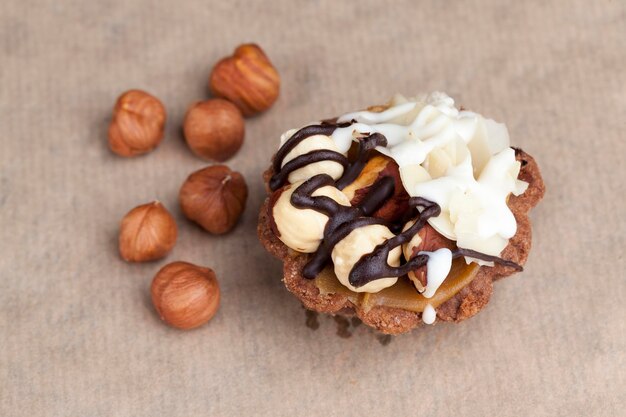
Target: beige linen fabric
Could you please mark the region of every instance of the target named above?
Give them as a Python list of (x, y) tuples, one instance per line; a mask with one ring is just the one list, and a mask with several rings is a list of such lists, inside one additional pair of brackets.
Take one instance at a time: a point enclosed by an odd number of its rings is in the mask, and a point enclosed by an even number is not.
[[(626, 7), (624, 1), (344, 1), (78, 1), (3, 0), (0, 4), (0, 416), (295, 416), (406, 416), (410, 415), (517, 416), (618, 416), (626, 405), (625, 215)], [(497, 283), (491, 303), (478, 317), (458, 325), (439, 324), (392, 340), (385, 345), (366, 327), (350, 327), (352, 338), (337, 337), (337, 322), (321, 316), (316, 332), (305, 326), (305, 312), (280, 282), (281, 266), (263, 250), (255, 234), (257, 211), (265, 197), (261, 176), (284, 130), (386, 100), (393, 93), (445, 90), (460, 104), (508, 124), (513, 143), (531, 153), (540, 163), (548, 189), (544, 202), (533, 212), (534, 248), (524, 273)], [(270, 112), (248, 120), (245, 146), (228, 164), (245, 175), (251, 191), (241, 225), (227, 237), (212, 237), (185, 220), (177, 204), (178, 188), (189, 173), (207, 164), (190, 153), (181, 138), (181, 121), (188, 104), (207, 97), (207, 79), (211, 65), (243, 41), (259, 42), (282, 74), (282, 94)], [(223, 306), (211, 324), (187, 333), (163, 326), (152, 309), (148, 289), (153, 274), (166, 262), (184, 260), (212, 267), (220, 279)], [(129, 88), (143, 88), (159, 97), (169, 111), (165, 139), (157, 151), (135, 159), (118, 158), (106, 148), (106, 127), (117, 94)], [(179, 242), (166, 261), (128, 265), (117, 256), (117, 223), (131, 207), (159, 198), (173, 213), (180, 226)]]

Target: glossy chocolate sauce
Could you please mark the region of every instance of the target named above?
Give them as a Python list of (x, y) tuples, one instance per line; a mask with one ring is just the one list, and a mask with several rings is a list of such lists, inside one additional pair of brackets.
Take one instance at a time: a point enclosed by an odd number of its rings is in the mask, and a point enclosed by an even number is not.
[(441, 212), (440, 206), (435, 203), (419, 197), (414, 197), (409, 200), (410, 207), (421, 207), (422, 209), (413, 225), (405, 231), (400, 233), (380, 244), (370, 253), (363, 255), (359, 261), (354, 265), (349, 275), (349, 283), (355, 287), (362, 286), (374, 280), (387, 277), (399, 277), (405, 275), (409, 272), (426, 264), (428, 260), (428, 255), (418, 255), (410, 259), (404, 264), (398, 267), (393, 267), (388, 264), (387, 260), (390, 252), (395, 248), (410, 241), (425, 225), (429, 218), (438, 216)]
[(301, 142), (309, 137), (317, 135), (324, 135), (329, 136), (339, 127), (349, 127), (353, 122), (348, 122), (339, 124), (328, 122), (323, 122), (318, 125), (310, 125), (303, 128), (294, 133), (281, 147), (277, 152), (274, 158), (273, 167), (274, 172), (277, 173), (281, 170), (282, 163), (287, 154)]
[[(329, 219), (325, 227), (323, 238), (318, 249), (303, 269), (303, 276), (308, 279), (314, 279), (331, 260), (332, 251), (336, 244), (357, 228), (377, 224), (393, 227), (380, 219), (369, 217), (385, 203), (394, 193), (395, 184), (392, 177), (382, 177), (373, 184), (358, 206), (343, 206), (329, 197), (311, 195), (318, 189), (325, 186), (334, 186), (341, 189), (353, 182), (359, 175), (376, 146), (386, 146), (388, 140), (381, 134), (375, 133), (360, 139), (357, 159), (351, 163), (341, 154), (328, 150), (316, 150), (300, 156), (290, 161), (281, 168), (285, 156), (299, 143), (313, 135), (331, 135), (337, 127), (347, 127), (353, 123), (334, 124), (328, 121), (318, 125), (313, 125), (302, 128), (286, 141), (276, 154), (273, 165), (274, 174), (270, 180), (270, 188), (275, 191), (286, 182), (290, 173), (310, 163), (328, 160), (340, 163), (344, 166), (344, 174), (336, 182), (328, 174), (319, 174), (302, 183), (292, 194), (291, 203), (298, 208), (315, 210), (326, 215)], [(352, 286), (359, 287), (377, 279), (404, 276), (409, 272), (427, 264), (428, 256), (424, 254), (415, 256), (402, 265), (395, 267), (390, 266), (387, 261), (390, 251), (411, 240), (426, 224), (429, 218), (439, 216), (441, 209), (438, 204), (420, 197), (412, 197), (409, 201), (409, 206), (415, 209), (416, 221), (411, 227), (380, 244), (370, 253), (364, 255), (353, 267), (349, 275), (349, 281)], [(511, 261), (467, 249), (459, 248), (453, 251), (453, 258), (466, 256), (522, 270), (521, 266)]]
[(372, 224), (384, 224), (381, 220), (369, 216), (381, 207), (393, 193), (395, 187), (393, 178), (385, 177), (375, 183), (365, 197), (358, 206), (345, 206), (326, 196), (312, 196), (316, 189), (326, 186), (335, 184), (333, 179), (328, 174), (319, 174), (306, 181), (295, 189), (291, 197), (291, 202), (295, 207), (305, 209), (313, 209), (326, 215), (329, 219), (325, 227), (324, 236), (317, 251), (313, 255), (312, 259), (306, 264), (303, 270), (303, 277), (310, 279), (314, 279), (330, 261), (332, 250), (336, 244), (353, 230), (359, 227)]
[(453, 253), (453, 258), (465, 256), (477, 259), (488, 262), (493, 262), (504, 266), (513, 268), (517, 271), (523, 271), (523, 267), (515, 262), (503, 259), (502, 258), (486, 254), (469, 249), (461, 248), (457, 248)]
[(382, 134), (376, 133), (361, 138), (358, 143), (358, 154), (356, 160), (350, 163), (344, 155), (334, 151), (322, 149), (312, 151), (294, 158), (282, 166), (284, 159), (288, 153), (304, 140), (315, 135), (330, 135), (337, 127), (349, 127), (351, 123), (334, 124), (329, 122), (325, 122), (319, 125), (312, 125), (301, 129), (285, 142), (276, 155), (273, 164), (274, 174), (269, 181), (270, 189), (274, 191), (286, 183), (290, 173), (309, 164), (322, 161), (333, 161), (341, 164), (345, 170), (342, 176), (334, 185), (341, 190), (354, 181), (362, 171), (372, 152), (377, 146), (387, 146), (387, 140)]
[(344, 168), (345, 171), (348, 166), (348, 159), (343, 155), (337, 152), (329, 150), (315, 150), (299, 156), (291, 160), (283, 166), (281, 170), (275, 173), (271, 178), (269, 183), (270, 189), (275, 190), (284, 185), (291, 173), (296, 170), (312, 163), (323, 161), (333, 161), (341, 164)]
[(360, 174), (367, 162), (372, 151), (378, 146), (387, 147), (387, 141), (386, 137), (379, 133), (374, 133), (363, 138), (359, 141), (358, 155), (356, 160), (346, 169), (345, 168), (343, 176), (337, 180), (336, 187), (341, 190), (354, 181)]

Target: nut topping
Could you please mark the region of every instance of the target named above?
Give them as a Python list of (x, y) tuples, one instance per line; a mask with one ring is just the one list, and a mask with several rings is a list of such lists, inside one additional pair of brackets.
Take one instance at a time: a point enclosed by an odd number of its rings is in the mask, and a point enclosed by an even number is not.
[(251, 116), (264, 111), (271, 107), (278, 97), (280, 85), (280, 78), (277, 71), (261, 48), (255, 44), (245, 44), (238, 47), (232, 56), (224, 58), (215, 65), (210, 76), (209, 84), (211, 92), (216, 96), (230, 100), (240, 109), (245, 116)]
[(180, 204), (186, 217), (197, 223), (207, 231), (214, 234), (224, 234), (231, 230), (236, 224), (244, 210), (248, 193), (246, 182), (241, 174), (230, 170), (226, 165), (214, 165), (192, 173), (182, 185), (179, 195)]
[(130, 157), (146, 153), (157, 147), (162, 140), (166, 116), (165, 108), (159, 100), (146, 92), (138, 90), (131, 90), (122, 94), (118, 99), (113, 111), (113, 117), (108, 132), (109, 147), (115, 153), (124, 157)]

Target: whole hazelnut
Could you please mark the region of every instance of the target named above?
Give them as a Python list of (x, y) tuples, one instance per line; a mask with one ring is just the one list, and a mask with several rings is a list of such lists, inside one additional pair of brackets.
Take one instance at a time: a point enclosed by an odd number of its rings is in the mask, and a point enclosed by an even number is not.
[(239, 109), (232, 103), (223, 99), (213, 99), (195, 103), (187, 110), (183, 127), (185, 140), (194, 153), (203, 158), (222, 162), (233, 156), (240, 148), (244, 139), (244, 119)]
[(131, 90), (122, 94), (118, 99), (113, 110), (113, 117), (108, 130), (109, 147), (115, 153), (124, 157), (129, 157), (143, 154), (152, 150), (162, 141), (166, 116), (165, 108), (157, 98), (143, 91), (137, 90)]
[(180, 189), (179, 198), (182, 209), (186, 217), (197, 223), (207, 231), (214, 234), (222, 234), (228, 232), (235, 226), (245, 207), (248, 191), (246, 183), (243, 177), (240, 173), (232, 171), (225, 165), (213, 165), (195, 172), (189, 176)]
[(208, 268), (198, 266), (185, 262), (173, 262), (160, 269), (153, 279), (151, 286), (151, 296), (153, 304), (161, 319), (171, 326), (183, 329), (191, 329), (204, 324), (210, 320), (218, 310), (220, 301), (220, 289), (214, 271)]
[(137, 206), (124, 216), (121, 223), (119, 237), (119, 249), (121, 257), (126, 261), (139, 262), (159, 259), (167, 255), (173, 247), (177, 238), (177, 227), (174, 218), (159, 201)]
[(266, 110), (275, 102), (279, 94), (280, 78), (277, 71), (261, 48), (255, 44), (245, 44), (237, 47), (232, 56), (223, 58), (214, 67), (210, 75), (209, 86), (212, 93), (216, 96), (226, 98), (238, 106), (245, 116), (250, 116)]

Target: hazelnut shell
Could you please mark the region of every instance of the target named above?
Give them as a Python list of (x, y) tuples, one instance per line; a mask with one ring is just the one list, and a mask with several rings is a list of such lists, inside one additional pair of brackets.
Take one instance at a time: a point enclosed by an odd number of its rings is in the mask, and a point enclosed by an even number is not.
[(146, 92), (139, 90), (129, 90), (121, 95), (118, 99), (113, 110), (113, 116), (108, 131), (108, 141), (110, 149), (115, 153), (124, 157), (130, 157), (146, 153), (158, 146), (163, 137), (166, 115), (165, 107), (158, 99)]
[(214, 165), (197, 171), (191, 174), (183, 184), (180, 190), (179, 197), (181, 207), (186, 217), (197, 223), (207, 231), (214, 234), (223, 234), (228, 232), (234, 227), (244, 211), (248, 193), (246, 182), (241, 174), (230, 170), (226, 165)]
[(222, 99), (212, 99), (205, 101), (194, 103), (188, 110), (185, 117), (183, 128), (186, 141), (188, 145), (195, 154), (205, 159), (218, 161), (222, 162), (232, 157), (239, 150), (243, 143), (245, 131), (243, 116), (238, 108), (229, 101)]
[(207, 323), (216, 313), (219, 307), (220, 299), (220, 292), (219, 285), (213, 270), (181, 261), (171, 263), (163, 267), (154, 277), (151, 286), (151, 295), (154, 306), (161, 319), (170, 325), (182, 329), (191, 329)]

